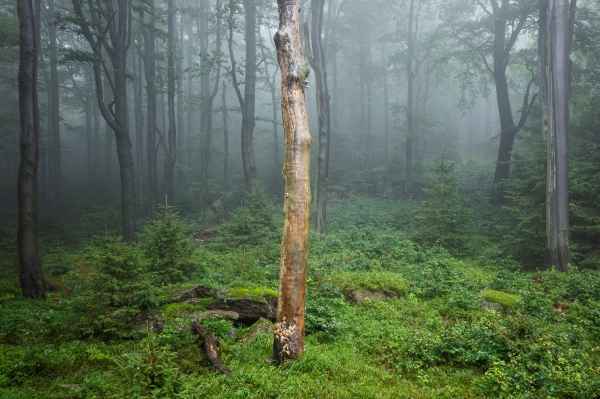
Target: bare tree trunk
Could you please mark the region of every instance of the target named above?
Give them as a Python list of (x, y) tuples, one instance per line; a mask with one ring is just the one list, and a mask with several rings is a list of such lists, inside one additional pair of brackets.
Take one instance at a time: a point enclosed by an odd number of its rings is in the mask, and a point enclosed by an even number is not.
[[(548, 119), (547, 140), (548, 144), (546, 228), (547, 232), (547, 247), (545, 263), (545, 269), (555, 268), (559, 271), (568, 272), (568, 268), (571, 263), (571, 256), (569, 242), (568, 175), (568, 124), (570, 81), (570, 72), (569, 57), (572, 32), (570, 12), (574, 15), (576, 8), (576, 0), (572, 0), (571, 7), (568, 0), (550, 0), (550, 5), (548, 11), (550, 21), (547, 39), (548, 49), (545, 57), (547, 64), (547, 93)], [(540, 30), (547, 19), (540, 18)]]
[(20, 140), (20, 160), (17, 185), (18, 203), (18, 221), (17, 240), (20, 270), (20, 282), (24, 297), (40, 300), (45, 300), (47, 287), (44, 278), (37, 250), (37, 171), (39, 150), (38, 145), (39, 119), (37, 97), (37, 56), (36, 35), (32, 0), (17, 0), (17, 9), (19, 24), (20, 50), (18, 82), (19, 88)]
[(329, 163), (330, 121), (330, 100), (327, 82), (326, 59), (321, 37), (323, 21), (323, 15), (325, 0), (313, 0), (311, 3), (311, 47), (312, 53), (309, 59), (315, 73), (318, 119), (318, 134), (319, 146), (317, 158), (317, 166), (313, 220), (314, 230), (325, 235), (327, 230), (326, 217), (327, 189)]
[(164, 170), (166, 191), (168, 200), (172, 205), (175, 201), (174, 182), (174, 169), (177, 157), (177, 139), (176, 126), (175, 103), (175, 49), (175, 19), (174, 0), (168, 0), (167, 4), (168, 6), (167, 14), (168, 22), (167, 63), (167, 102), (169, 126), (168, 133), (168, 147), (165, 151), (165, 157)]
[[(148, 217), (153, 220), (156, 218), (158, 198), (158, 167), (156, 137), (157, 115), (157, 101), (155, 80), (156, 76), (155, 49), (155, 39), (154, 30), (146, 28), (142, 18), (141, 28), (144, 39), (144, 71), (146, 87), (147, 104), (146, 125), (146, 153), (148, 168)], [(153, 28), (156, 23), (156, 15), (151, 11), (149, 25)], [(149, 5), (151, 10), (154, 10), (154, 0), (152, 0)]]
[(414, 47), (414, 41), (416, 33), (413, 34), (413, 30), (415, 2), (414, 0), (410, 0), (408, 22), (407, 56), (406, 65), (407, 89), (406, 124), (407, 131), (405, 152), (406, 154), (406, 176), (405, 191), (406, 195), (410, 197), (412, 196), (413, 187), (413, 98), (415, 74), (412, 64), (415, 50)]
[(283, 176), (285, 184), (284, 221), (281, 256), (277, 320), (273, 350), (273, 358), (280, 363), (299, 356), (304, 349), (304, 321), (308, 252), (309, 215), (311, 198), (309, 165), (312, 140), (309, 132), (304, 93), (309, 69), (304, 58), (299, 35), (298, 5), (296, 0), (278, 0), (280, 23), (279, 28), (274, 38), (277, 50), (282, 79), (282, 89), (281, 106), (284, 124), (285, 151)]
[(48, 15), (47, 24), (49, 39), (48, 43), (50, 70), (50, 86), (46, 89), (50, 90), (49, 115), (51, 126), (52, 147), (51, 150), (52, 169), (51, 178), (51, 185), (54, 201), (54, 209), (55, 213), (60, 214), (62, 210), (62, 185), (61, 162), (60, 125), (59, 100), (59, 86), (57, 64), (58, 66), (58, 55), (56, 33), (56, 28), (54, 24), (54, 0), (48, 0)]

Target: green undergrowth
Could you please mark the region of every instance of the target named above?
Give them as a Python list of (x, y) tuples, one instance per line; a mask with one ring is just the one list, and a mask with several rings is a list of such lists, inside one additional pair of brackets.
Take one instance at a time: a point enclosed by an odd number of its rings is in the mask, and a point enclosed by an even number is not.
[[(134, 247), (125, 247), (108, 235), (83, 252), (64, 254), (69, 272), (55, 276), (58, 289), (44, 302), (20, 300), (13, 273), (0, 281), (0, 356), (0, 398), (11, 398), (365, 398), (593, 398), (600, 390), (600, 279), (599, 272), (574, 269), (570, 274), (519, 271), (513, 259), (502, 259), (494, 245), (481, 249), (476, 256), (457, 258), (441, 246), (415, 243), (401, 226), (412, 224), (412, 216), (401, 213), (416, 208), (414, 202), (362, 200), (352, 203), (332, 201), (329, 235), (310, 234), (309, 269), (306, 304), (306, 351), (301, 358), (277, 367), (270, 364), (272, 337), (267, 333), (246, 341), (250, 328), (221, 319), (203, 320), (207, 328), (220, 340), (223, 362), (232, 372), (230, 379), (211, 370), (195, 336), (190, 335), (188, 323), (214, 299), (194, 299), (185, 303), (165, 303), (174, 295), (201, 284), (215, 288), (228, 287), (231, 297), (260, 299), (277, 293), (279, 266), (278, 238), (244, 246), (207, 245), (194, 249), (194, 270), (179, 255), (189, 250), (178, 243), (179, 252), (148, 253)], [(129, 322), (142, 312), (156, 308), (164, 323), (163, 331), (155, 335), (145, 327), (132, 332)], [(357, 304), (345, 302), (343, 294), (350, 291), (395, 291), (399, 297), (386, 301), (369, 297)], [(157, 265), (167, 265), (181, 271), (170, 275), (182, 280), (170, 286), (165, 274), (155, 274)], [(481, 306), (482, 298), (503, 304), (504, 312), (495, 312)], [(252, 213), (246, 213), (243, 220), (252, 223)]]

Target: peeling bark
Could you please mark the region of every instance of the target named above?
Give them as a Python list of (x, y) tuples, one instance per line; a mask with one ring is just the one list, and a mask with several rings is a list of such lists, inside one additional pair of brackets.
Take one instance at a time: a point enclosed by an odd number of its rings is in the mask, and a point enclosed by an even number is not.
[(273, 347), (273, 359), (279, 363), (298, 357), (304, 349), (304, 321), (308, 252), (308, 236), (311, 195), (310, 188), (310, 149), (312, 142), (308, 126), (304, 93), (307, 83), (309, 69), (304, 57), (299, 34), (300, 22), (298, 16), (299, 7), (296, 0), (278, 0), (280, 23), (274, 38), (282, 77), (282, 90), (281, 105), (284, 127), (284, 141), (285, 149), (283, 175), (285, 187), (283, 236), (281, 250), (280, 273), (276, 331)]

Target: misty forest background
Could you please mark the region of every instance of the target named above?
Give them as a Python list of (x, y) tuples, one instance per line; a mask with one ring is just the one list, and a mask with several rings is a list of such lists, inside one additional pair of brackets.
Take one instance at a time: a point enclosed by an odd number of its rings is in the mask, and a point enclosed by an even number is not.
[[(301, 5), (303, 48), (312, 65), (305, 92), (312, 138), (311, 177), (313, 196), (306, 308), (306, 347), (302, 358), (276, 367), (268, 363), (273, 338), (271, 322), (222, 318), (207, 313), (213, 302), (235, 298), (266, 302), (277, 294), (282, 226), (284, 140), (281, 110), (281, 77), (273, 38), (280, 21), (275, 0), (146, 0), (122, 1), (36, 0), (33, 4), (38, 34), (39, 157), (37, 187), (38, 250), (49, 292), (45, 301), (22, 299), (17, 248), (17, 178), (21, 153), (18, 86), (19, 26), (15, 3), (1, 0), (0, 30), (0, 398), (272, 397), (383, 398), (595, 398), (600, 390), (600, 4), (599, 0), (579, 0), (572, 24), (568, 128), (568, 231), (571, 262), (558, 265), (548, 253), (547, 220), (548, 133), (543, 120), (539, 36), (545, 0), (305, 0)], [(315, 32), (321, 37), (330, 107), (328, 166), (323, 163), (314, 68), (320, 68)], [(195, 335), (187, 327), (197, 319), (221, 342), (221, 355), (231, 377), (210, 368)], [(319, 198), (315, 186), (320, 178), (327, 186)], [(202, 296), (198, 287), (210, 287), (212, 293)]]

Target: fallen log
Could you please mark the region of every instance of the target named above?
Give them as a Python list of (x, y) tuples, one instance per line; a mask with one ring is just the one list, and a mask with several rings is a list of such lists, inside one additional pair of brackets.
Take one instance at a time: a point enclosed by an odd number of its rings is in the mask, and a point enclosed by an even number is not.
[(222, 361), (219, 348), (220, 344), (216, 337), (205, 328), (200, 322), (194, 322), (191, 324), (194, 331), (199, 334), (200, 338), (204, 340), (204, 351), (207, 358), (209, 362), (214, 369), (222, 374), (232, 377), (231, 371), (225, 367)]

